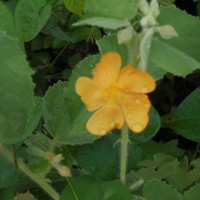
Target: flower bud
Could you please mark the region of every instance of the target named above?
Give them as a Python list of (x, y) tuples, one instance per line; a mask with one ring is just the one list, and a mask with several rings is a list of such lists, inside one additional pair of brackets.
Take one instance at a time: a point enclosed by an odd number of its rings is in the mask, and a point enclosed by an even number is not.
[(133, 27), (131, 26), (129, 26), (124, 29), (120, 30), (117, 34), (118, 44), (125, 44), (129, 42), (132, 38), (134, 33)]
[(70, 169), (67, 167), (62, 165), (58, 165), (56, 168), (59, 174), (63, 177), (72, 177), (72, 175)]
[(160, 26), (155, 28), (155, 31), (158, 32), (163, 39), (171, 39), (173, 37), (177, 37), (178, 35), (175, 29), (170, 25), (163, 25), (165, 26)]

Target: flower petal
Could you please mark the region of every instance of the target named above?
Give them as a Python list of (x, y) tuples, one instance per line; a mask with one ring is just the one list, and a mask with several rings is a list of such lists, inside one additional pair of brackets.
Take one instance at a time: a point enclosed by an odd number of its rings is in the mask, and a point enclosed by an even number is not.
[(125, 119), (129, 127), (133, 132), (138, 133), (142, 132), (146, 127), (148, 123), (149, 119), (148, 113), (151, 106), (151, 104), (149, 100), (147, 95), (143, 94), (127, 94), (124, 98), (121, 105), (124, 113)]
[(121, 70), (118, 82), (119, 87), (121, 88), (129, 93), (147, 93), (152, 92), (155, 88), (156, 87), (155, 80), (146, 72), (135, 69), (130, 65), (128, 65)]
[(117, 81), (119, 74), (121, 66), (121, 58), (119, 54), (115, 52), (110, 52), (105, 54), (101, 57), (100, 61), (95, 67), (92, 72), (93, 76), (93, 80), (98, 83), (101, 87), (106, 88), (108, 88), (112, 83)]
[(118, 105), (109, 104), (105, 104), (103, 107), (98, 110), (92, 115), (88, 121), (86, 126), (88, 131), (92, 134), (100, 136), (104, 135), (109, 131), (115, 128), (121, 129), (124, 123), (124, 118), (123, 113), (121, 109)]
[(86, 106), (88, 110), (89, 111), (93, 111), (100, 107), (104, 102), (104, 100), (100, 89), (93, 80), (87, 77), (79, 77), (77, 81), (75, 87), (76, 93), (80, 95), (82, 100)]

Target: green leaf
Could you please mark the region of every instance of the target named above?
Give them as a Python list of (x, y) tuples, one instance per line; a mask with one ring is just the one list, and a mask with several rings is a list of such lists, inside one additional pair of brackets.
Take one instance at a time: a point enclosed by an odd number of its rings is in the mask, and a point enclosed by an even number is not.
[(87, 176), (79, 176), (79, 177), (71, 179), (70, 182), (71, 182), (70, 187), (68, 184), (62, 193), (61, 196), (59, 200), (64, 200), (68, 199), (73, 200), (77, 200), (77, 198), (80, 200), (98, 200), (100, 196), (101, 188), (101, 186), (100, 181), (98, 181), (91, 177)]
[(32, 107), (31, 108), (30, 114), (27, 122), (26, 128), (26, 132), (31, 133), (32, 133), (32, 132), (36, 127), (37, 126), (40, 119), (42, 115), (43, 110), (43, 106), (44, 102), (43, 103), (43, 98), (39, 97), (34, 97), (34, 103)]
[(86, 58), (86, 59), (78, 64), (75, 68), (69, 80), (68, 84), (65, 82), (59, 82), (49, 89), (45, 96), (45, 105), (44, 114), (45, 126), (52, 136), (56, 137), (56, 139), (59, 143), (72, 145), (88, 143), (92, 142), (98, 138), (98, 137), (91, 135), (86, 129), (86, 123), (91, 114), (91, 113), (87, 111), (80, 98), (75, 92), (75, 83), (79, 76), (90, 76), (91, 72), (91, 68), (96, 64), (99, 57), (97, 56)]
[[(92, 56), (87, 57), (78, 64), (73, 70), (67, 85), (68, 86), (66, 90), (64, 90), (64, 95), (67, 100), (67, 105), (69, 114), (73, 121), (74, 120), (75, 120), (79, 114), (81, 112), (85, 112), (85, 107), (82, 101), (81, 100), (80, 96), (77, 95), (75, 91), (75, 85), (77, 80), (80, 76), (84, 76), (91, 77), (92, 75), (91, 70), (92, 72), (92, 70), (98, 62), (100, 58), (100, 56), (96, 55)], [(85, 118), (88, 118), (90, 116), (85, 116)]]
[(51, 35), (57, 39), (64, 41), (71, 42), (75, 42), (74, 38), (73, 37), (69, 32), (65, 32), (58, 26), (56, 27), (51, 29)]
[(97, 41), (96, 42), (101, 53), (102, 54), (104, 54), (111, 51), (114, 51), (120, 54), (122, 59), (122, 64), (124, 67), (127, 63), (127, 58), (128, 52), (126, 46), (124, 44), (120, 44), (119, 46), (117, 39), (117, 35), (116, 34), (112, 34), (114, 35), (105, 36), (101, 39)]
[[(187, 74), (191, 73), (196, 69), (200, 69), (200, 56), (199, 58), (200, 50), (200, 43), (199, 39), (200, 31), (200, 23), (198, 18), (187, 14), (187, 13), (178, 9), (170, 7), (161, 8), (161, 13), (158, 18), (158, 22), (162, 25), (167, 24), (173, 26), (178, 34), (178, 37), (175, 37), (169, 40), (164, 40), (160, 38), (155, 38), (153, 41), (150, 56), (150, 60), (152, 63), (168, 72), (170, 72), (176, 75), (185, 77)], [(187, 24), (187, 26), (184, 25)]]
[(130, 134), (130, 140), (134, 143), (144, 143), (148, 141), (157, 133), (160, 128), (161, 123), (160, 121), (160, 117), (158, 113), (155, 109), (156, 108), (151, 107), (149, 114), (149, 123), (145, 130), (139, 134), (135, 134), (131, 132), (130, 132), (129, 136)]
[(153, 156), (153, 159), (155, 160), (143, 160), (138, 163), (138, 166), (141, 167), (136, 173), (136, 176), (140, 178), (141, 180), (141, 178), (146, 181), (148, 180), (152, 180), (154, 178), (160, 179), (161, 180), (167, 177), (173, 173), (178, 165), (178, 163), (177, 159), (165, 154), (158, 153)]
[(188, 96), (184, 99), (175, 111), (173, 115), (172, 114), (171, 119), (169, 122), (169, 127), (175, 130), (176, 132), (177, 133), (190, 140), (198, 142), (200, 141), (200, 103), (199, 105), (200, 99), (200, 87), (195, 90)]
[(200, 168), (200, 158), (198, 158), (196, 159), (191, 161), (191, 165), (195, 168)]
[(130, 24), (129, 20), (133, 19), (137, 12), (139, 0), (133, 0), (135, 1), (129, 0), (124, 0), (123, 2), (120, 0), (112, 0), (108, 1), (104, 0), (95, 1), (91, 0), (86, 0), (84, 9), (85, 13), (83, 17), (76, 23), (73, 25), (88, 25), (97, 26), (110, 29), (116, 29), (130, 25)]
[(118, 139), (119, 138), (115, 136), (117, 135), (110, 135), (110, 134), (106, 136), (97, 141), (93, 144), (81, 146), (78, 150), (76, 157), (77, 161), (79, 164), (86, 172), (95, 177), (102, 180), (110, 180), (116, 177), (119, 173), (118, 164), (119, 166), (119, 145), (114, 145)]
[(15, 14), (15, 20), (16, 26), (20, 33), (23, 38), (23, 41), (26, 42), (32, 40), (41, 30), (46, 23), (51, 13), (51, 6), (45, 2), (47, 1), (45, 0), (36, 0), (32, 1), (26, 0), (19, 0), (19, 1), (16, 7)]
[[(91, 77), (92, 75), (92, 70), (99, 61), (100, 60), (100, 56), (98, 55), (95, 55), (84, 58), (79, 64), (78, 63), (72, 72), (72, 74), (68, 82), (67, 89), (67, 91), (65, 89), (65, 92), (70, 92), (74, 99), (75, 96), (76, 98), (79, 97), (78, 99), (80, 99), (80, 97), (76, 94), (75, 89), (75, 84), (77, 80), (80, 76), (84, 76)], [(83, 106), (83, 104), (79, 105), (81, 106)], [(80, 100), (79, 104), (80, 104), (81, 100)]]
[(85, 1), (86, 0), (64, 0), (65, 7), (71, 12), (77, 14), (81, 15), (84, 7)]
[(118, 19), (126, 19), (131, 20), (136, 14), (138, 7), (138, 0), (124, 0), (123, 2), (120, 0), (109, 0), (111, 1), (104, 0), (100, 0), (96, 1), (92, 0), (86, 0), (84, 11), (87, 13), (94, 14), (94, 16), (98, 16), (111, 18)]
[(184, 158), (176, 168), (174, 172), (169, 176), (167, 178), (168, 183), (172, 186), (174, 187), (179, 191), (183, 191), (194, 184), (196, 182), (200, 180), (200, 170), (199, 168), (191, 170), (189, 170), (188, 162), (187, 158)]
[(32, 82), (31, 76), (33, 72), (28, 65), (24, 55), (19, 48), (16, 40), (12, 39), (4, 33), (5, 32), (0, 31), (0, 86), (1, 84), (0, 93), (0, 141), (3, 143), (15, 143), (20, 141), (27, 137), (32, 131), (38, 118), (39, 117), (33, 116), (34, 120), (35, 121), (31, 122), (31, 115), (34, 109), (34, 95), (33, 93), (34, 85)]
[(31, 164), (30, 164), (29, 168), (33, 171), (32, 172), (39, 174), (46, 173), (48, 173), (51, 168), (51, 164), (45, 159), (37, 159), (37, 163), (35, 160), (35, 163)]
[(27, 141), (28, 142), (27, 146), (29, 146), (31, 143), (31, 145), (39, 148), (45, 151), (49, 151), (52, 146), (54, 145), (52, 140), (48, 137), (49, 136), (43, 133), (37, 132), (37, 133), (30, 135), (32, 136), (26, 139), (28, 140), (25, 140), (25, 145)]
[(173, 74), (176, 75), (184, 77), (192, 72), (197, 69), (200, 69), (200, 62), (195, 59), (179, 49), (175, 46), (173, 46), (169, 44), (165, 41), (160, 39), (154, 39), (152, 44), (151, 51), (150, 59), (153, 64), (154, 62), (156, 66), (158, 66), (164, 70)]
[(18, 44), (19, 44), (21, 49), (24, 50), (23, 41), (22, 43), (21, 37), (15, 26), (13, 17), (11, 13), (7, 7), (6, 6), (6, 5), (1, 2), (0, 3), (0, 30), (4, 31), (10, 36), (14, 38), (18, 38), (19, 39)]
[(0, 188), (6, 188), (13, 185), (18, 179), (19, 177), (19, 175), (15, 166), (12, 164), (5, 158), (0, 155), (0, 175), (1, 173), (0, 180)]
[(150, 75), (151, 73), (151, 75), (156, 81), (162, 79), (167, 72), (162, 68), (161, 68), (155, 64), (152, 60), (149, 60), (147, 68), (147, 71)]
[[(82, 108), (79, 112), (76, 118), (77, 119), (74, 119), (72, 123), (73, 125), (72, 129), (71, 130), (67, 135), (68, 136), (67, 143), (72, 145), (79, 144), (91, 143), (97, 139), (100, 138), (89, 133), (86, 129), (86, 124), (88, 120), (91, 115), (85, 108)], [(68, 110), (69, 112), (73, 110), (70, 108), (71, 104), (70, 105), (68, 108)], [(73, 104), (76, 105), (76, 104), (77, 103)]]
[(99, 60), (99, 56), (94, 55), (96, 56), (93, 56), (87, 57), (78, 64), (72, 72), (72, 74), (68, 82), (68, 86), (64, 91), (64, 95), (67, 108), (72, 124), (72, 128), (69, 134), (69, 136), (73, 142), (73, 144), (77, 144), (90, 143), (94, 141), (100, 137), (98, 137), (90, 134), (86, 129), (86, 123), (92, 113), (88, 112), (85, 107), (85, 106), (81, 100), (80, 96), (77, 95), (75, 91), (75, 84), (77, 80), (80, 76), (84, 76), (91, 77), (91, 72), (92, 68), (96, 65)]
[(104, 195), (103, 193), (102, 197), (103, 195), (102, 200), (123, 200), (121, 199), (128, 200), (132, 200), (132, 197), (128, 188), (119, 181), (117, 180), (113, 180), (115, 181), (105, 182), (103, 186), (104, 190)]
[(0, 191), (0, 199), (3, 200), (13, 200), (14, 197), (16, 192), (15, 192), (13, 187), (8, 188), (2, 189)]
[(0, 30), (6, 31), (7, 34), (15, 38), (19, 37), (18, 36), (18, 34), (15, 28), (15, 26), (12, 15), (7, 7), (4, 3), (0, 2)]
[(199, 183), (197, 184), (184, 193), (184, 194), (181, 200), (197, 200), (199, 198), (200, 194), (200, 184)]
[[(77, 161), (82, 168), (89, 174), (93, 176), (98, 179), (105, 180), (110, 180), (115, 179), (119, 177), (119, 153), (120, 143), (118, 143), (118, 142), (120, 138), (120, 133), (118, 132), (111, 132), (113, 133), (107, 135), (96, 141), (92, 144), (86, 145), (79, 147), (77, 151), (76, 156)], [(142, 156), (142, 153), (141, 148), (134, 144), (129, 144), (129, 149), (128, 164), (127, 168), (130, 169), (138, 163)]]
[[(133, 144), (129, 144), (128, 149), (128, 158), (127, 171), (131, 170), (136, 167), (137, 167), (138, 162), (142, 159), (143, 155), (143, 152), (139, 145), (132, 143)], [(118, 145), (120, 145), (119, 143)]]
[(131, 195), (128, 188), (125, 186), (119, 181), (113, 181), (101, 183), (100, 181), (94, 179), (94, 178), (87, 176), (79, 176), (81, 177), (74, 178), (70, 180), (71, 184), (67, 186), (66, 187), (61, 195), (60, 199), (58, 200), (63, 200), (67, 199), (74, 200), (80, 199), (78, 200), (100, 200), (98, 199), (107, 200), (119, 200), (123, 199), (127, 200), (131, 200)]
[(169, 45), (173, 46), (183, 52), (184, 52), (190, 57), (200, 62), (200, 56), (199, 58), (200, 50), (200, 42), (199, 38), (200, 32), (200, 23), (199, 18), (188, 14), (184, 11), (174, 7), (161, 7), (161, 13), (158, 17), (157, 19), (161, 26), (167, 24), (173, 26), (177, 33), (178, 33), (178, 37), (175, 37), (169, 40), (165, 40), (165, 42)]
[(181, 194), (179, 193), (173, 188), (169, 185), (164, 182), (163, 182), (159, 180), (155, 179), (151, 181), (149, 181), (144, 185), (143, 194), (145, 199), (152, 200), (161, 200), (159, 199), (166, 200), (180, 200), (181, 198)]
[(178, 140), (172, 140), (166, 143), (158, 143), (152, 140), (149, 141), (143, 144), (141, 144), (141, 147), (144, 152), (146, 158), (152, 158), (154, 154), (159, 153), (164, 153), (177, 157), (179, 157), (183, 155), (185, 151), (177, 147), (178, 143)]
[(165, 3), (170, 4), (171, 4), (176, 0), (159, 0), (160, 3), (167, 4)]
[(82, 27), (76, 28), (74, 32), (73, 33), (73, 38), (74, 38), (76, 42), (84, 40), (89, 41), (93, 43), (95, 41), (100, 39), (101, 37), (102, 39), (102, 34), (100, 28), (99, 28), (95, 26), (90, 27), (86, 26), (88, 27)]
[(59, 82), (54, 85), (55, 86), (50, 87), (45, 96), (45, 100), (43, 116), (44, 116), (45, 126), (52, 136), (56, 137), (56, 141), (64, 143), (67, 141), (67, 133), (70, 131), (71, 127), (71, 123), (70, 119), (64, 98), (63, 91), (64, 87), (66, 87), (68, 83), (59, 81)]

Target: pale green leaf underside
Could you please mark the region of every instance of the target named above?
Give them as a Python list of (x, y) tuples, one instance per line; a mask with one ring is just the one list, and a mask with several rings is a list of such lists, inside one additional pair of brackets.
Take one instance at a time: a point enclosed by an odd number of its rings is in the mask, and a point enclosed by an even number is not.
[(163, 40), (158, 39), (154, 39), (152, 45), (150, 57), (151, 61), (164, 70), (171, 73), (175, 75), (184, 77), (192, 72), (197, 69), (200, 69), (200, 62), (199, 62), (195, 59), (176, 47), (171, 45), (167, 43)]
[(133, 0), (135, 1), (129, 0), (124, 0), (123, 2), (120, 0), (109, 0), (111, 1), (103, 0), (96, 1), (90, 0), (86, 0), (84, 10), (84, 14), (82, 18), (76, 23), (74, 24), (75, 26), (86, 25), (96, 26), (109, 29), (116, 29), (130, 25), (129, 19), (130, 20), (136, 15), (138, 7), (138, 4), (139, 0)]
[[(179, 37), (174, 37), (168, 40), (163, 40), (160, 38), (154, 38), (150, 54), (150, 61), (149, 65), (151, 64), (149, 72), (151, 73), (152, 70), (158, 72), (158, 76), (162, 75), (165, 71), (180, 76), (184, 77), (192, 72), (196, 69), (200, 69), (200, 42), (199, 38), (200, 32), (200, 22), (198, 18), (190, 15), (183, 11), (177, 8), (171, 7), (160, 7), (161, 12), (157, 19), (160, 26), (165, 25), (171, 25), (176, 31)], [(155, 68), (159, 68), (163, 70), (163, 72), (157, 69), (152, 69), (154, 65)]]
[(79, 19), (81, 20), (73, 24), (75, 26), (88, 25), (101, 27), (111, 29), (116, 29), (130, 25), (130, 22), (127, 20), (116, 19), (112, 18), (102, 17), (90, 17), (92, 18), (87, 18)]
[(95, 15), (93, 16), (98, 16), (111, 18), (118, 19), (125, 19), (129, 20), (133, 18), (134, 17), (136, 13), (138, 8), (138, 4), (139, 0), (122, 0), (124, 1), (118, 0), (100, 0), (96, 1), (92, 0), (86, 0), (85, 6), (84, 10), (87, 15), (89, 13)]
[(191, 57), (200, 62), (200, 42), (199, 38), (200, 32), (200, 23), (199, 18), (188, 14), (186, 12), (174, 7), (161, 7), (161, 13), (158, 17), (157, 19), (161, 26), (162, 25), (172, 25), (178, 34), (178, 37), (175, 37), (169, 40), (165, 40), (166, 43), (172, 46), (173, 46), (186, 54)]

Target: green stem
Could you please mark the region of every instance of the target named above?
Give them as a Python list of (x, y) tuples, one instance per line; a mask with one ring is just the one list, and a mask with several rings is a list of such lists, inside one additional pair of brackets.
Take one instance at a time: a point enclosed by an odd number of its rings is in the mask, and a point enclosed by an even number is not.
[(56, 60), (58, 59), (68, 46), (68, 44), (66, 45), (65, 46), (59, 53), (56, 57), (51, 63), (52, 65), (55, 64)]
[(137, 40), (136, 37), (135, 37), (130, 40), (131, 41), (126, 44), (128, 52), (127, 64), (130, 64), (134, 66), (135, 68), (138, 64), (138, 57), (137, 59), (138, 53), (136, 52), (140, 51), (136, 48), (138, 48)]
[(127, 164), (128, 148), (128, 140), (129, 142), (128, 133), (128, 128), (127, 124), (125, 124), (122, 130), (121, 137), (121, 152), (120, 167), (120, 178), (121, 182), (125, 184), (126, 178), (126, 172)]
[[(18, 166), (19, 170), (20, 170), (35, 182), (45, 191), (53, 198), (51, 199), (58, 200), (59, 200), (60, 197), (59, 196), (55, 190), (41, 177), (34, 173), (28, 168), (26, 164), (23, 163), (22, 159), (19, 159), (18, 162)], [(14, 164), (14, 160), (12, 152), (6, 147), (2, 144), (0, 142), (0, 153), (10, 162)]]
[(150, 49), (154, 33), (154, 29), (152, 28), (150, 28), (145, 31), (141, 33), (142, 38), (141, 39), (139, 48), (140, 56), (139, 69), (144, 70), (142, 71), (146, 71), (147, 66), (150, 52)]
[(71, 190), (74, 196), (75, 200), (79, 200), (78, 196), (77, 196), (72, 184), (71, 185), (71, 180), (70, 182), (69, 178), (66, 178), (66, 179)]

